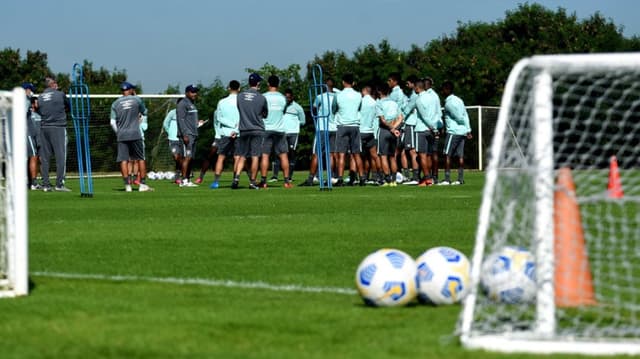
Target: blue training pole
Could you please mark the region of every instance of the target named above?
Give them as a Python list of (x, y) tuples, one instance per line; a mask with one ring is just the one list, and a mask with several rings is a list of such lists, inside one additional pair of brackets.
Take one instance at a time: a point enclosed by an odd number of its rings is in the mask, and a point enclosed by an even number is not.
[(90, 105), (89, 88), (83, 81), (83, 71), (81, 66), (77, 63), (73, 65), (72, 78), (72, 84), (69, 90), (71, 113), (75, 133), (81, 197), (93, 197), (93, 186), (91, 164), (89, 135)]
[[(329, 142), (329, 119), (331, 112), (331, 106), (328, 87), (323, 80), (323, 73), (322, 68), (318, 63), (312, 67), (312, 82), (309, 87), (309, 94), (310, 112), (314, 122), (315, 128), (315, 150), (318, 165), (317, 172), (320, 190), (332, 190), (331, 177), (332, 179)], [(321, 109), (314, 106), (317, 98)]]

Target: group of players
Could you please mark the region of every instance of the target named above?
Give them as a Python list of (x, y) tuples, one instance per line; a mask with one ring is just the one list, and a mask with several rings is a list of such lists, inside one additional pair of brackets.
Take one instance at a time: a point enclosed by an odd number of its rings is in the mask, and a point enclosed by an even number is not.
[[(342, 78), (342, 89), (336, 89), (331, 78), (326, 83), (327, 92), (318, 95), (313, 104), (315, 113), (321, 118), (328, 118), (326, 129), (320, 120), (315, 127), (315, 131), (328, 131), (330, 159), (334, 186), (357, 185), (397, 186), (398, 182), (408, 185), (458, 185), (464, 183), (464, 141), (471, 138), (471, 131), (465, 106), (462, 100), (453, 94), (453, 83), (446, 81), (442, 86), (442, 92), (445, 97), (444, 112), (431, 78), (420, 79), (411, 75), (406, 81), (408, 97), (400, 87), (400, 74), (389, 75), (387, 83), (373, 87), (366, 85), (356, 92), (353, 74), (345, 74)], [(247, 171), (250, 189), (267, 188), (268, 183), (277, 182), (280, 169), (284, 174), (284, 188), (291, 188), (300, 128), (306, 122), (304, 109), (296, 102), (292, 90), (286, 89), (284, 96), (279, 90), (279, 78), (271, 75), (267, 80), (268, 90), (264, 94), (258, 91), (262, 77), (254, 73), (249, 76), (249, 88), (240, 92), (240, 82), (233, 80), (228, 85), (229, 95), (218, 102), (213, 121), (215, 139), (198, 177), (192, 182), (190, 164), (194, 154), (199, 121), (193, 106), (198, 90), (190, 86), (185, 90), (189, 111), (180, 110), (184, 101), (179, 100), (177, 109), (167, 113), (163, 126), (169, 137), (169, 147), (176, 163), (176, 183), (183, 187), (192, 187), (201, 184), (212, 160), (217, 156), (214, 165), (214, 180), (210, 185), (211, 189), (218, 189), (226, 158), (233, 157), (233, 180), (230, 188), (238, 189), (241, 172)], [(309, 175), (300, 186), (312, 186), (317, 180), (318, 148), (314, 142)], [(438, 142), (441, 134), (446, 134), (443, 152), (445, 156), (445, 179), (438, 182)], [(458, 178), (452, 182), (450, 174), (451, 160), (458, 157)], [(273, 176), (267, 181), (270, 166), (273, 166)], [(343, 175), (347, 165), (349, 169), (348, 179)]]
[[(410, 76), (405, 81), (408, 97), (400, 86), (400, 74), (389, 75), (387, 82), (374, 87), (366, 85), (356, 92), (354, 75), (346, 74), (342, 77), (342, 89), (335, 88), (332, 79), (326, 81), (326, 91), (318, 95), (313, 104), (315, 114), (328, 121), (317, 121), (315, 131), (327, 132), (331, 166), (334, 176), (331, 180), (335, 186), (354, 185), (397, 186), (398, 182), (419, 186), (464, 184), (464, 142), (472, 136), (464, 101), (453, 94), (454, 84), (446, 80), (440, 88), (445, 99), (442, 109), (440, 97), (433, 88), (433, 79)], [(196, 105), (199, 89), (191, 84), (185, 88), (185, 96), (178, 100), (176, 108), (167, 114), (163, 126), (168, 135), (170, 149), (176, 164), (176, 183), (183, 187), (195, 187), (201, 183), (214, 158), (214, 180), (208, 187), (218, 189), (226, 157), (233, 157), (233, 189), (239, 188), (241, 173), (247, 171), (250, 189), (262, 189), (277, 181), (279, 172), (284, 172), (284, 188), (291, 188), (300, 128), (306, 123), (305, 112), (295, 100), (293, 92), (289, 89), (283, 95), (279, 90), (279, 77), (271, 75), (267, 80), (268, 92), (260, 93), (259, 88), (263, 78), (254, 72), (249, 76), (247, 89), (241, 91), (239, 82), (234, 80), (229, 83), (228, 96), (218, 101), (213, 120), (215, 139), (198, 177), (192, 182), (192, 160), (195, 154), (199, 128), (204, 123), (199, 118)], [(143, 100), (135, 94), (135, 87), (127, 81), (121, 84), (122, 95), (111, 106), (110, 124), (117, 136), (117, 161), (120, 165), (125, 191), (130, 192), (134, 183), (142, 192), (154, 190), (146, 184), (144, 133), (147, 110)], [(65, 161), (66, 154), (59, 153), (66, 144), (66, 98), (51, 79), (51, 87), (40, 95), (42, 105), (28, 109), (29, 121), (33, 122), (37, 114), (44, 114), (40, 126), (50, 140), (36, 152), (30, 154), (30, 183), (32, 190), (37, 187), (32, 159), (40, 153), (44, 190), (51, 190), (48, 178), (48, 160), (52, 154), (59, 160)], [(318, 165), (318, 147), (314, 142), (309, 175), (301, 186), (314, 186)], [(443, 152), (445, 159), (445, 179), (438, 182), (438, 142), (441, 134), (446, 134)], [(59, 162), (56, 189), (60, 191), (69, 191), (64, 185), (64, 163)], [(48, 91), (60, 96), (60, 101), (53, 101), (55, 111), (47, 111)], [(451, 160), (458, 157), (458, 178), (452, 182), (450, 174)], [(267, 180), (272, 156), (274, 160), (272, 179)], [(348, 180), (343, 176), (347, 165), (349, 169)], [(33, 90), (32, 85), (26, 84), (24, 89)]]

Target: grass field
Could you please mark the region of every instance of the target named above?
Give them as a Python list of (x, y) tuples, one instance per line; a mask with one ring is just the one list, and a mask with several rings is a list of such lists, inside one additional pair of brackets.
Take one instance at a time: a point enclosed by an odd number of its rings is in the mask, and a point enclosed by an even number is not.
[(285, 190), (279, 186), (257, 191), (223, 188), (213, 191), (206, 186), (182, 189), (166, 181), (149, 182), (157, 191), (150, 193), (124, 193), (120, 179), (96, 179), (94, 198), (80, 198), (76, 180), (68, 182), (74, 193), (29, 192), (29, 222), (31, 294), (25, 298), (0, 300), (0, 358), (173, 358), (178, 357), (241, 358), (499, 358), (505, 355), (464, 351), (453, 334), (461, 306), (435, 307), (417, 305), (401, 308), (372, 308), (364, 306), (354, 287), (355, 268), (368, 253), (383, 247), (396, 247), (416, 257), (431, 246), (449, 245), (471, 255), (483, 182), (482, 173), (467, 173), (465, 186), (424, 188), (401, 186), (395, 188), (357, 187), (336, 188), (331, 192), (320, 192), (317, 187)]

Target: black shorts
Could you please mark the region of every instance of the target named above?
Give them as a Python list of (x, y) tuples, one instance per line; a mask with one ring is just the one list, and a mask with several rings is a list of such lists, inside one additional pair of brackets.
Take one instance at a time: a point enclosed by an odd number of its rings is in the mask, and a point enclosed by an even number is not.
[(235, 156), (250, 157), (259, 157), (262, 153), (262, 148), (264, 136), (264, 132), (256, 131), (250, 131), (248, 132), (241, 132), (240, 135), (236, 141), (235, 152)]
[(181, 141), (177, 140), (178, 141), (170, 140), (169, 141), (169, 147), (170, 151), (173, 156), (178, 155), (183, 156), (183, 147)]
[[(336, 152), (336, 132), (331, 131), (329, 132), (328, 133), (328, 137), (329, 147), (328, 149), (330, 153), (332, 153)], [(314, 136), (313, 147), (313, 154), (317, 154), (317, 147), (318, 135), (322, 136), (327, 132), (325, 131), (318, 131), (320, 132), (316, 132), (316, 136)], [(322, 150), (324, 150), (324, 146), (323, 145)]]
[(287, 138), (285, 132), (266, 131), (263, 141), (262, 148), (262, 154), (270, 155), (272, 153), (279, 155), (288, 152)]
[(189, 135), (187, 135), (187, 136), (189, 140), (187, 144), (185, 144), (183, 139), (181, 138), (183, 137), (180, 138), (183, 150), (183, 153), (184, 157), (194, 158), (195, 154), (196, 147), (197, 137)]
[(291, 133), (286, 135), (286, 138), (289, 151), (295, 151), (297, 148), (298, 142), (298, 138), (299, 134), (295, 133)]
[(137, 140), (125, 141), (119, 141), (117, 144), (117, 157), (116, 161), (120, 162), (132, 160), (145, 160), (144, 147), (144, 142), (141, 138)]
[(411, 125), (405, 125), (403, 134), (402, 138), (403, 140), (403, 146), (405, 150), (415, 149), (416, 147), (416, 143), (415, 126)]
[(464, 145), (466, 136), (461, 135), (457, 135), (447, 134), (445, 139), (445, 143), (443, 151), (443, 154), (447, 156), (463, 158), (464, 150)]
[(395, 154), (399, 138), (392, 134), (389, 130), (384, 128), (380, 128), (378, 138), (378, 154), (385, 156), (395, 156)]
[(213, 142), (212, 147), (217, 147), (217, 151), (218, 155), (223, 155), (226, 157), (233, 156), (234, 152), (235, 143), (236, 137), (222, 136), (221, 138), (217, 139)]
[(361, 143), (361, 139), (360, 134), (359, 127), (355, 126), (338, 126), (336, 134), (336, 142), (337, 152), (342, 153), (347, 153), (358, 154), (362, 151)]
[(416, 149), (417, 153), (430, 155), (436, 151), (435, 142), (435, 138), (430, 131), (424, 131), (422, 132), (416, 132)]
[(377, 142), (375, 137), (373, 133), (361, 133), (361, 138), (362, 150), (367, 152), (372, 148), (377, 148)]
[(30, 157), (37, 157), (38, 155), (38, 146), (39, 148), (37, 136), (27, 136), (27, 156)]

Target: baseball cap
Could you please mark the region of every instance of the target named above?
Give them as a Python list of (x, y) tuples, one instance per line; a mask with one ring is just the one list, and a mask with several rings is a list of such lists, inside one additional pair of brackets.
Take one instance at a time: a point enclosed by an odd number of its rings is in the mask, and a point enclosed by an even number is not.
[(32, 91), (33, 92), (35, 92), (35, 88), (33, 84), (29, 82), (25, 82), (21, 84), (22, 88), (26, 90), (28, 89)]
[(199, 88), (191, 84), (185, 87), (185, 93), (188, 92), (197, 93), (199, 90)]
[(252, 82), (259, 82), (263, 80), (261, 76), (260, 75), (256, 73), (252, 73), (249, 77), (249, 81)]
[(130, 83), (125, 81), (126, 82), (122, 82), (120, 87), (121, 91), (125, 91), (130, 89), (134, 89), (135, 87), (134, 85)]

